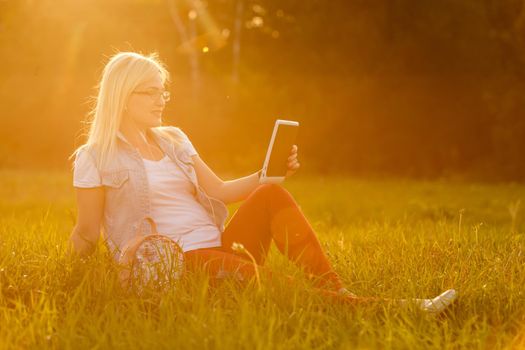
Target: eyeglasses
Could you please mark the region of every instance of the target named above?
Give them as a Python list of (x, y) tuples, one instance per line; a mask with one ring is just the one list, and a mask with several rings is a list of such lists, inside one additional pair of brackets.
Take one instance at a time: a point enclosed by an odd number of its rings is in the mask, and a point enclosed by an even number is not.
[(142, 95), (146, 95), (150, 97), (153, 101), (157, 100), (160, 96), (162, 98), (164, 102), (168, 102), (170, 100), (171, 96), (169, 91), (149, 90), (145, 90), (147, 91), (134, 91), (133, 93)]

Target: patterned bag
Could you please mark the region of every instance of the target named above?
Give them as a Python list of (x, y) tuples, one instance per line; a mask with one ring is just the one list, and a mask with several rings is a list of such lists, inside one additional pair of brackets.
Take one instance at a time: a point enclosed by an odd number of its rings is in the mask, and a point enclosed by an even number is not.
[(145, 288), (164, 289), (173, 286), (176, 281), (181, 277), (184, 267), (184, 259), (183, 252), (179, 245), (174, 241), (166, 236), (158, 233), (155, 223), (152, 218), (146, 216), (145, 220), (151, 225), (151, 234), (145, 235), (141, 232), (125, 246), (119, 260), (119, 264), (121, 268), (119, 275), (119, 279), (123, 287), (128, 288), (132, 288), (141, 293)]

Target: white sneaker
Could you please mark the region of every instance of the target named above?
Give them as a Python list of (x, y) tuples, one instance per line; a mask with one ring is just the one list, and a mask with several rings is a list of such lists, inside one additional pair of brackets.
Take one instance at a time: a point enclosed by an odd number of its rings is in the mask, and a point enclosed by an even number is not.
[(347, 289), (343, 287), (337, 291), (337, 293), (339, 296), (348, 297), (357, 298), (357, 295), (351, 292)]
[(457, 292), (453, 289), (449, 289), (438, 296), (432, 299), (405, 299), (401, 300), (402, 305), (407, 305), (414, 304), (422, 310), (429, 313), (433, 314), (437, 314), (445, 310), (448, 306), (452, 304), (457, 297)]

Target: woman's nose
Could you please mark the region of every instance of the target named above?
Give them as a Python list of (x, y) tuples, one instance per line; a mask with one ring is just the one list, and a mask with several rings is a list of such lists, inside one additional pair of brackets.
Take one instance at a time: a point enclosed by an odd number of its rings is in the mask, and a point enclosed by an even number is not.
[(156, 106), (158, 106), (164, 108), (166, 103), (167, 102), (163, 99), (165, 98), (159, 97), (161, 98), (156, 99)]

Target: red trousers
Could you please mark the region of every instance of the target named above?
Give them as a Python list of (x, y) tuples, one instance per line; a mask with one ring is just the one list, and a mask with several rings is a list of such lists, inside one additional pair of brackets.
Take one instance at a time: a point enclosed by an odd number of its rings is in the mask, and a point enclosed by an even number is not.
[(249, 278), (253, 276), (255, 271), (253, 264), (246, 254), (236, 252), (232, 250), (232, 243), (241, 243), (254, 257), (258, 265), (263, 265), (273, 240), (279, 251), (311, 275), (317, 277), (322, 286), (333, 290), (337, 290), (342, 287), (341, 279), (332, 269), (312, 228), (289, 192), (279, 185), (264, 184), (256, 188), (242, 204), (231, 219), (222, 235), (222, 246), (218, 248), (207, 248), (190, 251), (185, 253), (185, 260), (189, 268), (204, 268), (213, 277), (219, 278), (232, 274), (242, 278)]

